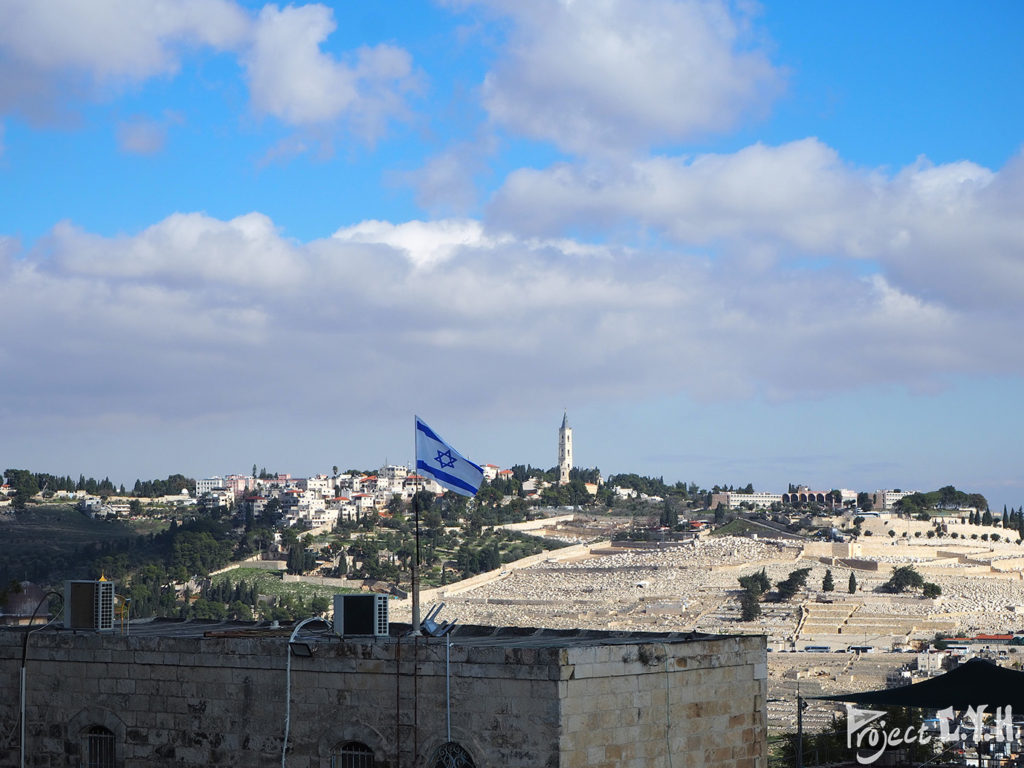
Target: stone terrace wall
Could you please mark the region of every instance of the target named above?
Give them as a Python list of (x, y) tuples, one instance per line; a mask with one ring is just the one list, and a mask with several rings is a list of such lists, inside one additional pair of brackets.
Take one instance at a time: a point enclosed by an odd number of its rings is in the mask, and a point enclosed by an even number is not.
[(563, 683), (562, 767), (569, 768), (762, 768), (766, 767), (766, 710), (767, 686), (766, 642), (763, 636), (738, 636), (673, 645), (653, 644), (568, 649), (567, 658), (573, 669), (570, 678)]

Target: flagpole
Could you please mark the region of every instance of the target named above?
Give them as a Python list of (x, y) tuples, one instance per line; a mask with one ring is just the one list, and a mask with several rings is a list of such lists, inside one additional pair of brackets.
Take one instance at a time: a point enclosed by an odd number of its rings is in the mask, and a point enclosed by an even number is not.
[[(419, 567), (420, 549), (419, 490), (418, 491), (419, 479), (414, 485), (413, 507), (415, 531), (415, 552), (412, 561), (411, 579), (412, 583), (412, 615), (411, 619), (412, 629), (412, 635), (417, 636), (421, 634), (420, 623)], [(416, 419), (414, 415), (414, 472), (419, 478), (419, 471), (416, 444)]]

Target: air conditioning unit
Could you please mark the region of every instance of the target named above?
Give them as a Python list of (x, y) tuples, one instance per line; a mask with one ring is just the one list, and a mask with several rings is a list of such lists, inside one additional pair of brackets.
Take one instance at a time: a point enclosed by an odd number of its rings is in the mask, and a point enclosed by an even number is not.
[(64, 596), (64, 627), (70, 629), (82, 629), (98, 631), (109, 631), (113, 629), (114, 621), (114, 583), (106, 580), (94, 581), (65, 581)]
[(336, 633), (343, 636), (387, 636), (389, 632), (389, 615), (388, 596), (379, 594), (338, 594), (333, 597), (334, 615), (334, 628)]

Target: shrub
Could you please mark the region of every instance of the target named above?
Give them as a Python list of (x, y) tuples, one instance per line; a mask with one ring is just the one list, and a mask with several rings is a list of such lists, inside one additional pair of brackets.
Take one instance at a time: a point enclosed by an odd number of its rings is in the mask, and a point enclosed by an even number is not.
[(924, 598), (935, 598), (941, 595), (941, 588), (938, 584), (930, 582), (925, 582), (922, 587), (922, 593)]

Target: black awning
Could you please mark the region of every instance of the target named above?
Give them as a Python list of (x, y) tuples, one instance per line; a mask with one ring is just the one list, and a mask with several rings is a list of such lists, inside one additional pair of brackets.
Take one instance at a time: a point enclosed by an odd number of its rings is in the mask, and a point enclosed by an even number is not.
[(1024, 713), (1024, 672), (1016, 671), (979, 658), (974, 658), (945, 674), (916, 683), (895, 688), (832, 696), (813, 697), (819, 699), (879, 706), (896, 706), (941, 709), (949, 707), (960, 710), (986, 705), (991, 713), (997, 707), (1011, 706), (1016, 711)]

